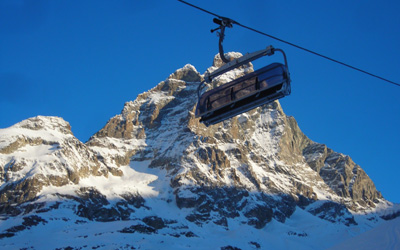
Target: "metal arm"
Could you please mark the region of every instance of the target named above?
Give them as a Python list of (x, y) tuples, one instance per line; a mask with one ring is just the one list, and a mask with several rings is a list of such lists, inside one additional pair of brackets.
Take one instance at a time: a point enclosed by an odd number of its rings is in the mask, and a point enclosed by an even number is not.
[(232, 28), (232, 24), (236, 22), (228, 18), (223, 17), (219, 17), (222, 19), (213, 18), (213, 22), (220, 25), (218, 28), (211, 30), (212, 33), (217, 30), (220, 30), (220, 32), (218, 32), (219, 40), (219, 54), (221, 59), (224, 63), (228, 63), (230, 61), (224, 56), (223, 45), (222, 45), (225, 35), (225, 27)]
[(281, 52), (284, 58), (285, 65), (288, 70), (288, 68), (287, 58), (285, 52), (281, 49), (275, 48), (274, 51), (278, 51)]
[(272, 46), (268, 46), (266, 49), (257, 51), (249, 54), (247, 54), (239, 58), (229, 62), (222, 66), (220, 68), (209, 74), (207, 72), (205, 75), (205, 81), (209, 84), (212, 80), (214, 78), (233, 69), (241, 66), (252, 61), (264, 56), (269, 55), (267, 56), (273, 55), (275, 50)]

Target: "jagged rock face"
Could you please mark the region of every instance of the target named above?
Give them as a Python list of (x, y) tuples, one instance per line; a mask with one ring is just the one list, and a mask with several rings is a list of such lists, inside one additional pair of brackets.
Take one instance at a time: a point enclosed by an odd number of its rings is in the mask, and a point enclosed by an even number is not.
[(304, 148), (303, 151), (305, 158), (310, 167), (320, 174), (323, 179), (334, 192), (341, 197), (350, 198), (355, 202), (362, 206), (368, 205), (373, 207), (377, 200), (382, 198), (381, 193), (377, 191), (373, 182), (361, 168), (361, 167), (354, 163), (350, 157), (333, 151), (322, 144), (314, 143)]
[[(18, 213), (17, 205), (36, 200), (43, 187), (50, 186), (58, 187), (67, 185), (72, 183), (75, 184), (79, 183), (80, 179), (92, 176), (108, 175), (108, 171), (106, 167), (100, 164), (95, 154), (84, 144), (74, 137), (70, 129), (70, 125), (60, 118), (54, 117), (44, 117), (40, 116), (28, 119), (9, 128), (0, 130), (0, 213)], [(12, 211), (14, 207), (17, 211)]]

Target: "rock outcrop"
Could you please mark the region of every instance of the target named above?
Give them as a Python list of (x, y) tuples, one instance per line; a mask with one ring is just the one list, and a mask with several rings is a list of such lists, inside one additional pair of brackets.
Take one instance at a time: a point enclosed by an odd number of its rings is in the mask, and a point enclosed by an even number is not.
[(72, 135), (69, 123), (58, 117), (49, 117), (38, 116), (23, 121), (9, 128), (1, 130), (0, 137), (1, 148), (0, 151), (0, 182), (1, 186), (0, 193), (0, 213), (17, 214), (23, 212), (27, 202), (35, 201), (44, 187), (52, 186), (56, 187), (60, 187), (72, 184), (78, 184), (82, 178), (87, 178), (91, 176), (108, 176), (109, 172), (106, 166), (100, 163), (94, 152)]

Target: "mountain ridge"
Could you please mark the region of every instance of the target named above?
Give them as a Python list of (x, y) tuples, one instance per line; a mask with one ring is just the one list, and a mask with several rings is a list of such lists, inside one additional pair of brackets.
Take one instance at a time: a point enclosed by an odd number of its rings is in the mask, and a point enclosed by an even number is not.
[[(263, 106), (216, 125), (207, 128), (193, 116), (197, 97), (197, 85), (204, 77), (189, 63), (175, 72), (149, 91), (139, 95), (134, 101), (126, 102), (120, 114), (111, 118), (104, 127), (84, 144), (73, 136), (69, 124), (61, 118), (40, 116), (28, 119), (9, 128), (0, 130), (0, 185), (1, 217), (6, 222), (1, 237), (6, 244), (11, 244), (7, 239), (19, 238), (29, 229), (62, 220), (72, 229), (81, 223), (90, 225), (97, 221), (110, 223), (123, 220), (126, 226), (113, 231), (119, 234), (137, 234), (141, 237), (160, 237), (166, 240), (185, 236), (184, 244), (194, 245), (197, 240), (208, 236), (201, 228), (210, 227), (219, 232), (237, 230), (242, 226), (253, 232), (264, 232), (272, 225), (280, 229), (290, 227), (285, 233), (291, 239), (307, 248), (316, 232), (302, 225), (288, 226), (300, 214), (310, 216), (316, 225), (330, 225), (350, 237), (353, 227), (362, 232), (397, 213), (397, 207), (384, 199), (366, 173), (347, 156), (335, 152), (324, 145), (311, 141), (300, 129), (295, 118), (285, 115), (279, 102)], [(252, 65), (248, 64), (217, 78), (210, 86), (214, 87), (252, 71)], [(246, 236), (253, 247), (267, 244), (262, 239), (252, 240), (250, 236)], [(215, 70), (221, 62), (217, 55), (212, 66), (207, 71)], [(60, 216), (57, 211), (68, 211), (69, 217)], [(228, 53), (229, 58), (238, 57), (238, 53)], [(329, 236), (326, 244), (333, 245), (334, 241)]]

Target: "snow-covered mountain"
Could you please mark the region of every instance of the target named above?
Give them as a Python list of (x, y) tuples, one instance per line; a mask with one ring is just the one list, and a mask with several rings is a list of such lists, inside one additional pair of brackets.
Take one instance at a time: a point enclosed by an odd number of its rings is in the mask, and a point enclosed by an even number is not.
[[(68, 123), (61, 118), (40, 116), (28, 119), (0, 131), (0, 248), (5, 249), (277, 249), (325, 249), (350, 239), (400, 215), (400, 207), (384, 199), (370, 178), (350, 157), (333, 151), (325, 145), (311, 141), (299, 128), (294, 118), (286, 115), (277, 101), (207, 128), (193, 116), (197, 98), (197, 87), (203, 76), (192, 66), (187, 64), (150, 90), (140, 95), (133, 101), (125, 103), (121, 114), (112, 117), (103, 128), (84, 143), (75, 138)], [(250, 64), (220, 76), (214, 81), (211, 88), (254, 70)], [(222, 63), (217, 55), (210, 72)], [(228, 57), (237, 57), (238, 53), (230, 53)], [(399, 233), (393, 237), (399, 241)]]

